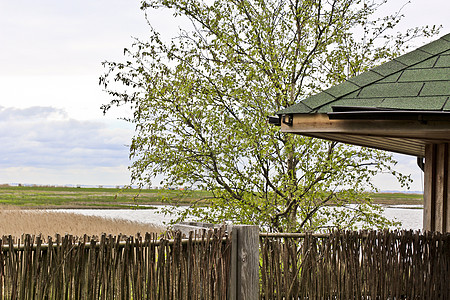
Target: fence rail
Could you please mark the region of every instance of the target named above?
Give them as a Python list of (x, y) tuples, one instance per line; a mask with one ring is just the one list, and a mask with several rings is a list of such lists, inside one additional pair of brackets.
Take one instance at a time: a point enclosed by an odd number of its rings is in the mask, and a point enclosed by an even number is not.
[[(157, 240), (152, 240), (152, 246), (160, 246), (164, 243), (168, 245), (172, 245), (176, 243), (186, 244), (193, 243), (201, 243), (202, 241), (198, 239), (194, 239), (182, 238), (180, 241), (172, 239), (168, 239), (167, 241), (161, 240), (155, 239)], [(14, 243), (13, 241), (12, 246), (15, 251), (24, 251), (25, 249), (34, 250), (38, 248), (38, 244), (32, 244), (31, 246), (27, 246), (22, 243)], [(84, 248), (89, 249), (92, 247), (98, 248), (101, 247), (101, 244), (96, 242), (92, 244), (83, 242)], [(48, 243), (43, 243), (39, 245), (39, 250), (46, 250), (50, 247)], [(122, 248), (127, 245), (127, 241), (121, 241), (116, 244), (116, 248)], [(7, 244), (2, 246), (2, 252), (9, 250), (10, 246), (11, 245)], [(228, 238), (224, 237), (222, 242), (227, 242)], [(76, 241), (73, 246), (77, 246)], [(106, 237), (111, 239), (112, 237)], [(36, 239), (37, 242), (37, 238)]]

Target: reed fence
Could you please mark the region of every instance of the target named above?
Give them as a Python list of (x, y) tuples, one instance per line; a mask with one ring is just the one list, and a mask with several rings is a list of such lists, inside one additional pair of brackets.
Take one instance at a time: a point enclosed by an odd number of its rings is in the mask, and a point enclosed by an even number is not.
[(195, 237), (191, 231), (188, 238), (183, 237), (179, 231), (160, 237), (154, 234), (132, 237), (102, 235), (99, 239), (83, 238), (79, 239), (69, 236), (50, 238), (44, 242), (40, 237), (26, 235), (15, 241), (11, 236), (0, 239), (0, 299), (235, 299), (266, 299), (450, 299), (450, 237), (450, 233), (388, 232), (334, 232), (330, 234), (259, 234), (256, 226), (235, 226), (229, 235), (224, 228), (205, 231)]
[(261, 265), (261, 284), (260, 299), (450, 299), (450, 233), (423, 233), (409, 231), (393, 232), (374, 232), (335, 232), (329, 235), (297, 234), (277, 235), (261, 234), (260, 239)]
[(169, 236), (159, 237), (153, 234), (133, 237), (109, 236), (104, 235), (98, 240), (86, 238), (77, 240), (71, 236), (56, 236), (56, 239), (49, 238), (47, 243), (43, 243), (41, 238), (27, 235), (17, 242), (11, 236), (0, 239), (0, 299), (152, 299), (226, 299), (229, 273), (231, 241), (223, 229), (205, 232), (196, 238), (192, 234), (184, 240), (179, 232)]

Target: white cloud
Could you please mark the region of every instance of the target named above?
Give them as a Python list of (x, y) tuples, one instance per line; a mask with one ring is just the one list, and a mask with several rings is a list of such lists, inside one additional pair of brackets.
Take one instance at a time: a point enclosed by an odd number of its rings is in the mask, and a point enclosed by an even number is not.
[[(80, 174), (89, 172), (93, 175), (87, 177), (97, 177), (98, 181), (103, 182), (108, 176), (102, 178), (106, 172), (113, 173), (120, 169), (124, 171), (129, 163), (127, 146), (130, 142), (133, 131), (126, 127), (117, 126), (113, 127), (97, 121), (80, 121), (69, 118), (65, 111), (49, 107), (32, 107), (24, 109), (0, 107), (0, 164), (2, 176), (2, 182), (13, 182), (18, 169), (27, 170), (32, 174), (40, 173), (42, 177), (50, 176), (56, 170), (68, 178), (70, 173), (75, 177), (69, 183), (86, 179), (85, 175), (77, 179)], [(11, 177), (8, 181), (8, 171)], [(25, 179), (29, 174), (23, 174)], [(95, 175), (99, 170), (103, 170)]]
[(110, 120), (114, 120), (119, 116), (124, 117), (130, 115), (130, 111), (123, 109), (119, 109), (115, 108), (103, 116), (100, 106), (110, 101), (109, 97), (98, 84), (98, 78), (99, 74), (93, 75), (84, 75), (58, 76), (54, 75), (38, 76), (0, 76), (0, 91), (2, 91), (0, 98), (0, 105), (25, 109), (26, 108), (38, 105), (44, 107), (51, 107), (62, 109), (72, 118), (79, 120), (97, 120), (101, 121)]
[(78, 168), (69, 168), (71, 169), (55, 167), (16, 167), (0, 168), (0, 183), (32, 184), (45, 185), (103, 185), (120, 186), (130, 184), (129, 173), (126, 165), (120, 165), (122, 166), (108, 167)]

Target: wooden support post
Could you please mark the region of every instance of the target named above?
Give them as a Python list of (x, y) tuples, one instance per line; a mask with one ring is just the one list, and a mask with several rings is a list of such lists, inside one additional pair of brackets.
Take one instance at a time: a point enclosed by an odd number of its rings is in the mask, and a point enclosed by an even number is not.
[(450, 152), (449, 150), (450, 146), (447, 142), (443, 144), (428, 144), (425, 149), (424, 200), (424, 208), (423, 229), (426, 231), (450, 232)]
[(434, 222), (431, 221), (434, 220), (434, 203), (433, 199), (435, 198), (435, 187), (434, 180), (436, 172), (435, 160), (436, 154), (436, 144), (427, 144), (425, 150), (425, 160), (424, 183), (424, 199), (423, 222), (423, 231), (430, 231), (434, 230)]
[(230, 285), (229, 283), (230, 292), (228, 299), (231, 300), (251, 300), (259, 298), (259, 230), (258, 226), (242, 225), (233, 225), (229, 227), (232, 233), (232, 249)]

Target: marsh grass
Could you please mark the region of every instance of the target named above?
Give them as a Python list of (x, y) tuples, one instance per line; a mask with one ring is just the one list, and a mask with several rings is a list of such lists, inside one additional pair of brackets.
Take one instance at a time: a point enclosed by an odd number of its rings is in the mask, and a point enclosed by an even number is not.
[(39, 186), (16, 186), (0, 185), (0, 204), (5, 205), (11, 205), (29, 208), (124, 208), (132, 206), (142, 209), (139, 205), (146, 205), (167, 203), (167, 201), (175, 201), (180, 204), (188, 204), (194, 201), (198, 201), (211, 195), (207, 192), (203, 191), (141, 189), (143, 190), (131, 189), (105, 188), (85, 188), (63, 187)]
[[(32, 208), (124, 208), (131, 207), (139, 209), (145, 209), (154, 204), (179, 204), (204, 203), (205, 199), (209, 198), (213, 195), (206, 191), (190, 190), (166, 190), (148, 189), (138, 190), (134, 189), (94, 188), (57, 187), (47, 186), (18, 186), (0, 185), (0, 205), (12, 205), (17, 207)], [(419, 194), (401, 193), (375, 193), (366, 195), (371, 197), (376, 204), (394, 205), (399, 204), (423, 204), (423, 195)]]
[(405, 193), (375, 193), (370, 195), (374, 202), (374, 203), (378, 204), (391, 205), (419, 205), (423, 204), (423, 194)]
[(99, 236), (104, 233), (115, 235), (121, 234), (131, 236), (139, 233), (154, 232), (159, 233), (165, 229), (156, 225), (134, 222), (125, 220), (111, 219), (93, 216), (85, 216), (73, 213), (57, 212), (50, 212), (43, 210), (31, 210), (19, 209), (9, 206), (0, 206), (0, 236), (7, 235), (11, 235), (19, 238), (22, 234), (39, 235), (43, 237), (68, 234), (80, 237), (84, 235), (93, 236)]

